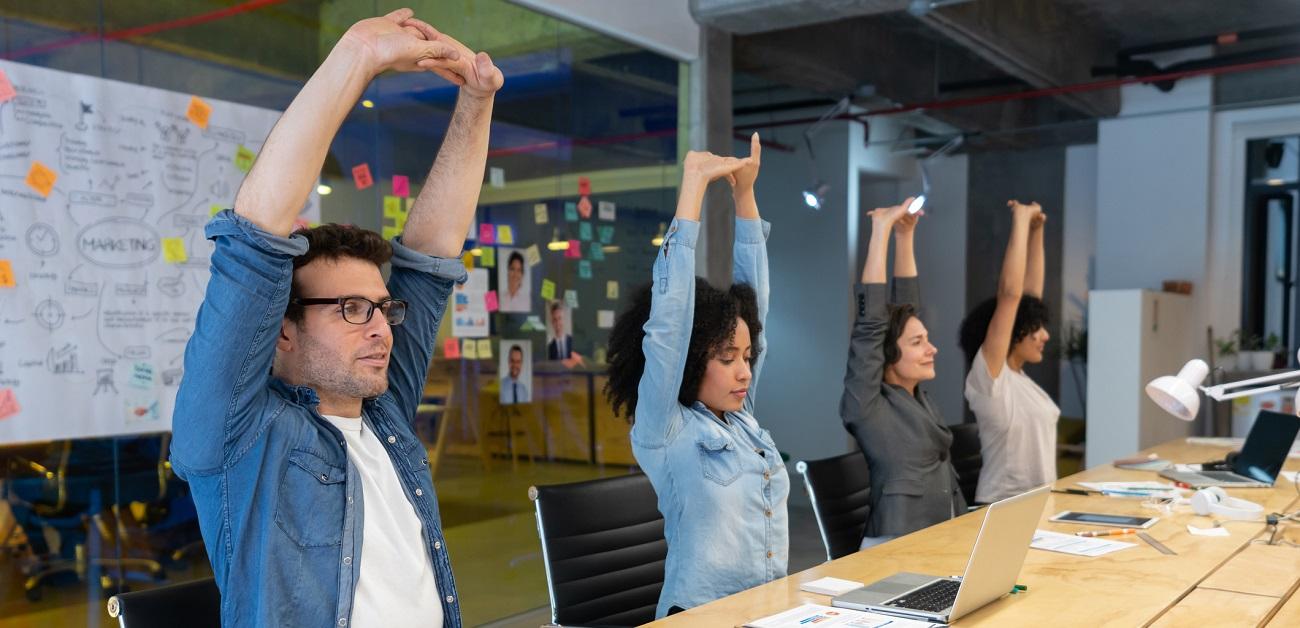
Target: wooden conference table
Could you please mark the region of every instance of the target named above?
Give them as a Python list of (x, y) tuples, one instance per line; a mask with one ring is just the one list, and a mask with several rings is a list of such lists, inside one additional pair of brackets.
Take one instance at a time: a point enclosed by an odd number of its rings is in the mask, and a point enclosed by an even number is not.
[[(1027, 592), (1004, 597), (955, 622), (955, 626), (1300, 626), (1300, 595), (1293, 595), (1300, 583), (1300, 547), (1251, 543), (1268, 537), (1264, 522), (1225, 522), (1230, 537), (1195, 537), (1186, 530), (1189, 523), (1205, 529), (1212, 526), (1212, 517), (1194, 515), (1187, 506), (1176, 508), (1172, 516), (1142, 508), (1142, 500), (1093, 495), (1085, 496), (1052, 493), (1038, 528), (1072, 534), (1087, 527), (1050, 523), (1046, 519), (1063, 510), (1162, 516), (1148, 533), (1177, 554), (1165, 555), (1131, 534), (1113, 539), (1136, 543), (1136, 547), (1093, 558), (1030, 549), (1017, 582), (1028, 586)], [(830, 604), (830, 597), (798, 590), (801, 583), (829, 576), (869, 583), (901, 571), (942, 575), (962, 573), (984, 515), (981, 510), (655, 622), (651, 626), (735, 626), (807, 603)], [(1265, 512), (1286, 512), (1300, 507), (1300, 494), (1293, 483), (1281, 477), (1273, 489), (1231, 489), (1228, 494), (1264, 504)], [(1144, 451), (1177, 462), (1199, 462), (1223, 458), (1229, 448), (1193, 445), (1179, 439)], [(1058, 480), (1056, 488), (1072, 487), (1079, 481), (1134, 481), (1158, 479), (1154, 472), (1117, 469), (1108, 464)], [(1300, 523), (1284, 524), (1279, 538), (1300, 544)], [(1300, 461), (1289, 459), (1287, 470), (1300, 469)]]

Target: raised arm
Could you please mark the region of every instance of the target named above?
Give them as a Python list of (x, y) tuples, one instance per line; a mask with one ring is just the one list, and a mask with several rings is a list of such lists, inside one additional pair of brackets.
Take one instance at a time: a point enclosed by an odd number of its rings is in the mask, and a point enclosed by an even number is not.
[(1009, 354), (1017, 311), (1024, 291), (1028, 242), (1031, 225), (1041, 213), (1041, 207), (1036, 203), (1025, 205), (1013, 200), (1008, 202), (1012, 215), (1012, 228), (1003, 262), (998, 287), (996, 308), (980, 352), (987, 365), (990, 376), (995, 379), (999, 376)]
[(274, 235), (286, 236), (292, 231), (294, 221), (319, 176), (328, 147), (342, 122), (372, 78), (386, 70), (409, 71), (433, 71), (460, 84), (468, 72), (468, 63), (450, 43), (428, 40), (409, 22), (414, 14), (408, 9), (400, 9), (384, 16), (362, 20), (348, 30), (294, 99), (271, 131), (252, 169), (241, 185), (235, 200), (235, 212)]
[[(919, 309), (920, 301), (918, 273), (914, 250), (914, 233), (918, 221), (923, 212), (912, 214), (905, 212), (898, 217), (893, 229), (895, 257), (893, 291), (892, 302), (896, 304), (907, 304)], [(910, 200), (904, 203), (904, 208), (910, 204)]]
[(631, 436), (642, 447), (663, 447), (679, 427), (678, 396), (692, 331), (695, 288), (695, 248), (700, 226), (698, 221), (706, 187), (711, 181), (727, 176), (745, 164), (745, 160), (692, 151), (686, 156), (675, 219), (666, 234), (653, 267), (652, 301), (650, 315), (644, 326), (645, 336), (642, 342), (645, 364), (640, 382)]
[(881, 396), (885, 361), (883, 347), (889, 322), (888, 303), (888, 288), (886, 282), (886, 259), (891, 234), (900, 217), (905, 214), (910, 199), (899, 206), (871, 210), (872, 229), (861, 283), (855, 287), (854, 303), (855, 321), (851, 336), (844, 386), (840, 408), (841, 418), (851, 430), (869, 418), (872, 407)]
[(1044, 228), (1047, 217), (1045, 213), (1040, 212), (1031, 222), (1027, 248), (1027, 258), (1024, 293), (1041, 299), (1044, 290), (1045, 270)]
[(735, 237), (733, 247), (733, 282), (751, 285), (756, 292), (759, 321), (763, 326), (763, 331), (754, 339), (754, 346), (760, 350), (751, 365), (752, 373), (748, 392), (743, 403), (743, 410), (753, 414), (757, 385), (766, 354), (766, 323), (770, 300), (769, 264), (766, 243), (769, 226), (761, 220), (755, 198), (754, 186), (761, 163), (761, 144), (757, 132), (751, 136), (750, 153), (747, 164), (735, 172), (729, 180), (731, 181), (736, 214)]

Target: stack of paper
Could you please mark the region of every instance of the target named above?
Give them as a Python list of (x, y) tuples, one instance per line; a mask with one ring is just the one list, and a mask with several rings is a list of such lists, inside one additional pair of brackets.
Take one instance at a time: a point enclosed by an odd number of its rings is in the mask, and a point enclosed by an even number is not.
[(1076, 555), (1094, 557), (1133, 547), (1135, 544), (1094, 537), (1084, 537), (1042, 530), (1036, 530), (1030, 548)]
[(943, 626), (939, 624), (860, 611), (813, 604), (805, 604), (796, 608), (746, 623), (745, 628), (802, 628), (814, 624), (819, 628), (834, 626), (857, 628), (878, 628), (885, 626), (892, 628), (926, 628)]

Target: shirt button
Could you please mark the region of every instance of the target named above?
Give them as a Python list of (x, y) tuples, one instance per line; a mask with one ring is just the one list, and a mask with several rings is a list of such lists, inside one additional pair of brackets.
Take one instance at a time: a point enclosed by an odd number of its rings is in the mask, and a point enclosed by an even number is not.
[(327, 475), (322, 474), (320, 477), (321, 481), (328, 481), (328, 479)]
[(763, 479), (765, 480), (769, 480), (770, 478), (770, 473), (768, 472), (764, 472), (763, 475)]
[(349, 504), (353, 503), (354, 502), (354, 498), (351, 496), (349, 496), (347, 500)]
[(765, 511), (765, 517), (770, 517), (772, 516), (772, 512), (769, 510)]
[(448, 604), (452, 604), (455, 603), (455, 597), (451, 595), (447, 595), (445, 599)]
[(422, 496), (423, 492), (422, 493), (422, 489), (418, 488), (415, 490), (415, 494), (418, 496)]
[(766, 557), (768, 558), (772, 558), (773, 556), (773, 552), (769, 551), (766, 553)]
[(347, 622), (347, 618), (339, 618), (337, 624), (337, 625), (341, 627), (346, 626)]
[(440, 550), (442, 546), (440, 541), (435, 541), (434, 545), (434, 549), (436, 550)]
[(347, 565), (351, 565), (352, 563), (352, 557), (348, 556), (343, 559), (343, 564)]
[(388, 436), (387, 441), (390, 445), (396, 442), (396, 437), (392, 435)]
[(428, 460), (427, 459), (423, 459), (421, 462), (422, 467), (423, 466), (427, 466), (428, 462)]

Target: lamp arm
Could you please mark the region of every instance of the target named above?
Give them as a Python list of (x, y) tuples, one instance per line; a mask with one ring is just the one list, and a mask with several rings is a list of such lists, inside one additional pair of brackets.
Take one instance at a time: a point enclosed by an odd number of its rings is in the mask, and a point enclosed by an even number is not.
[[(1300, 370), (1294, 371), (1212, 386), (1201, 386), (1200, 389), (1208, 396), (1219, 401), (1236, 398), (1244, 397), (1296, 387), (1300, 387)], [(1254, 389), (1245, 387), (1264, 385)]]

